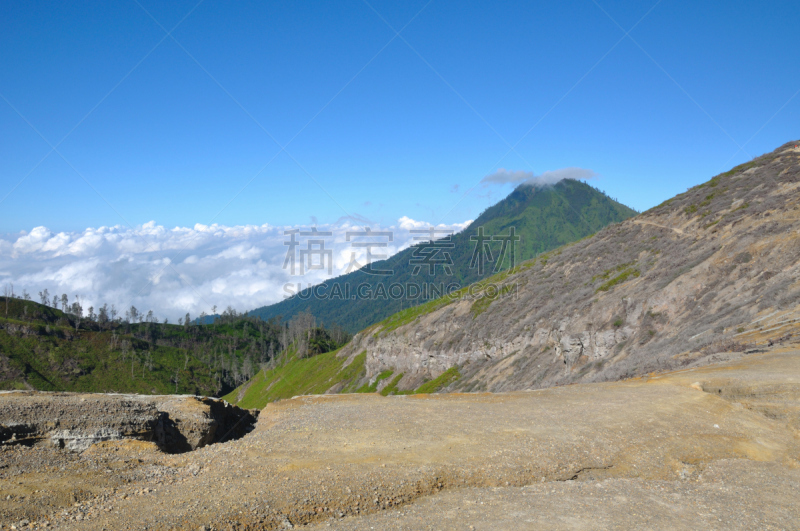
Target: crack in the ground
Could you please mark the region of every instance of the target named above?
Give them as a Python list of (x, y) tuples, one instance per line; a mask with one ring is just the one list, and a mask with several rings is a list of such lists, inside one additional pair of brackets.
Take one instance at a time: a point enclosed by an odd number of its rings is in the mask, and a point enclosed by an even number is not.
[(578, 480), (581, 476), (581, 474), (592, 471), (608, 470), (613, 468), (614, 465), (607, 465), (609, 466), (597, 467), (585, 467), (580, 469), (572, 476), (566, 479), (558, 479), (554, 481), (571, 481)]

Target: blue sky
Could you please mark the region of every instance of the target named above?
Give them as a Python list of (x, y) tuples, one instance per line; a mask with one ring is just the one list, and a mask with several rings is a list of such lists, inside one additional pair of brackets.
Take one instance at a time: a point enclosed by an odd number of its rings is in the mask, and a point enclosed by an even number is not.
[(402, 217), (450, 224), (472, 219), (511, 190), (511, 185), (485, 187), (478, 182), (499, 168), (538, 174), (566, 167), (590, 168), (600, 176), (593, 184), (641, 211), (723, 170), (799, 137), (800, 115), (800, 5), (796, 2), (624, 1), (504, 2), (446, 1), (249, 2), (132, 0), (108, 3), (3, 2), (0, 9), (0, 191), (0, 233), (19, 233), (41, 225), (58, 232), (114, 225), (139, 226), (151, 221), (166, 227), (216, 223), (234, 225), (333, 223), (346, 214), (389, 225)]

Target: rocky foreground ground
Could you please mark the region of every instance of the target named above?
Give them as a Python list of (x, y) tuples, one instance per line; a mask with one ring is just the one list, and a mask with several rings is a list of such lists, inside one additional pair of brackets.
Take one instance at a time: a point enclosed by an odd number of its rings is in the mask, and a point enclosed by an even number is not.
[(348, 395), (301, 397), (272, 404), (261, 412), (254, 431), (237, 440), (213, 444), (182, 454), (163, 453), (152, 441), (128, 440), (98, 442), (82, 452), (70, 452), (47, 443), (0, 447), (0, 521), (3, 529), (278, 529), (302, 526), (347, 529), (564, 529), (653, 528), (800, 529), (800, 351), (784, 349), (751, 355), (723, 364), (613, 383), (576, 385), (535, 391), (495, 394), (390, 396)]

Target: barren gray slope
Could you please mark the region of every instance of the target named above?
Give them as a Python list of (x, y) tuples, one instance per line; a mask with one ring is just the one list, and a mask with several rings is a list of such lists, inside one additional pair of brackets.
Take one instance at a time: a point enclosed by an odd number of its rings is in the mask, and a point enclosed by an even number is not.
[[(398, 387), (408, 390), (456, 365), (464, 376), (448, 389), (505, 391), (583, 382), (606, 381), (723, 359), (718, 352), (741, 352), (797, 334), (800, 306), (800, 150), (791, 143), (690, 190), (639, 216), (606, 228), (591, 237), (520, 265), (514, 273), (494, 279), (494, 287), (479, 290), (477, 298), (466, 296), (395, 328), (391, 319), (359, 333), (340, 355), (351, 357), (366, 350), (367, 379), (389, 369), (405, 374)], [(496, 298), (497, 288), (509, 291), (510, 296)]]

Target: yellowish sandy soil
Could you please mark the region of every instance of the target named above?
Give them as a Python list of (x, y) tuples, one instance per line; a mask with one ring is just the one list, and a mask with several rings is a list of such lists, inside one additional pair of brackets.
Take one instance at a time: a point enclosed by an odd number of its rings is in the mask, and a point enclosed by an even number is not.
[(625, 528), (797, 528), (800, 517), (800, 460), (800, 351), (777, 350), (718, 365), (614, 383), (577, 385), (517, 393), (410, 396), (348, 395), (301, 397), (269, 405), (262, 413), (255, 431), (241, 439), (178, 455), (164, 455), (145, 442), (102, 443), (77, 456), (46, 448), (6, 448), (0, 454), (0, 512), (4, 530), (12, 525), (72, 529), (276, 529), (305, 525), (351, 529), (574, 529)]

